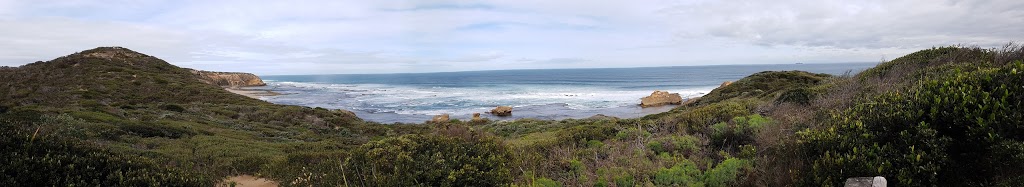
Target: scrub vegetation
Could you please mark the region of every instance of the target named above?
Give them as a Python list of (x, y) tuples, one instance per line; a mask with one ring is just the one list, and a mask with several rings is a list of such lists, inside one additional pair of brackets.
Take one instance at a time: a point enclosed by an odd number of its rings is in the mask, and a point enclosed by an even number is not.
[(155, 58), (122, 48), (110, 47), (92, 49), (46, 62), (38, 62), (15, 68), (0, 68), (0, 158), (3, 186), (97, 185), (102, 186), (210, 186), (229, 176), (247, 174), (271, 179), (284, 186), (839, 186), (849, 177), (884, 176), (894, 186), (1015, 186), (1024, 183), (1024, 73), (1024, 48), (1010, 43), (999, 50), (957, 46), (927, 49), (885, 62), (860, 73), (836, 76), (796, 71), (756, 73), (670, 111), (633, 119), (599, 118), (588, 119), (463, 122), (412, 124), (380, 124), (363, 121), (347, 111), (273, 104), (226, 92), (222, 88), (202, 83), (187, 71)]

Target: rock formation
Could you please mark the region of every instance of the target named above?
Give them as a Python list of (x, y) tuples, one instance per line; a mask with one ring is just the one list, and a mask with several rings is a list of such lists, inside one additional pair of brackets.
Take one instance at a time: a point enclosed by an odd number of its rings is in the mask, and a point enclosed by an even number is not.
[(449, 114), (440, 114), (442, 115), (437, 115), (433, 117), (430, 121), (430, 122), (435, 123), (446, 123), (450, 121), (450, 119)]
[(845, 187), (886, 187), (887, 185), (887, 181), (884, 177), (878, 176), (874, 177), (862, 177), (848, 178), (845, 182)]
[(250, 73), (230, 72), (218, 72), (206, 71), (190, 69), (191, 72), (199, 78), (202, 82), (213, 85), (224, 87), (239, 87), (262, 86), (266, 85), (259, 77), (255, 75)]
[(724, 87), (729, 85), (733, 82), (729, 81), (727, 81), (723, 82), (720, 86), (720, 87)]
[(663, 105), (670, 104), (677, 105), (682, 103), (682, 97), (677, 93), (671, 93), (664, 91), (655, 91), (649, 96), (641, 98), (641, 106), (644, 107), (662, 106)]
[(473, 122), (482, 121), (482, 118), (480, 117), (480, 113), (473, 113), (473, 115), (471, 121)]
[(491, 114), (498, 116), (511, 116), (512, 114), (512, 109), (514, 108), (507, 106), (498, 106), (490, 111)]

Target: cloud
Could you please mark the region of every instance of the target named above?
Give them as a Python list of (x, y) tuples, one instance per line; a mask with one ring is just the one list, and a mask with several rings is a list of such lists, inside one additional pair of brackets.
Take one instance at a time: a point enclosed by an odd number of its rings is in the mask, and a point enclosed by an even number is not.
[[(39, 19), (5, 20), (0, 20), (0, 25), (4, 25), (4, 29), (0, 30), (0, 45), (6, 49), (0, 52), (0, 62), (26, 63), (36, 61), (51, 59), (83, 50), (103, 46), (123, 46), (142, 51), (153, 51), (161, 55), (176, 56), (186, 54), (191, 45), (183, 39), (187, 37), (185, 33), (164, 30), (157, 28), (139, 25), (115, 22), (103, 22), (89, 21), (61, 18), (37, 18)], [(16, 65), (13, 63), (5, 63), (0, 65)]]
[(681, 16), (704, 20), (705, 25), (704, 30), (709, 36), (733, 38), (759, 45), (774, 46), (781, 45), (804, 46), (822, 46), (844, 48), (918, 48), (956, 44), (968, 44), (986, 46), (998, 46), (1012, 39), (1021, 39), (1020, 34), (1024, 29), (1024, 1), (1008, 0), (978, 1), (934, 1), (930, 0), (892, 1), (877, 0), (871, 1), (842, 1), (836, 0), (814, 1), (754, 1), (715, 1), (675, 7), (671, 12)]

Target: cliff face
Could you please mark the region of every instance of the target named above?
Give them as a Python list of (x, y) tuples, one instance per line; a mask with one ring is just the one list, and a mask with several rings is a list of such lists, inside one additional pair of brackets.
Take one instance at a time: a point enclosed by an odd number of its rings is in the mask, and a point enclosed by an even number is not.
[(225, 87), (238, 87), (259, 86), (263, 86), (267, 85), (256, 75), (250, 73), (230, 72), (218, 72), (206, 71), (190, 69), (193, 74), (197, 75), (200, 80), (205, 83)]

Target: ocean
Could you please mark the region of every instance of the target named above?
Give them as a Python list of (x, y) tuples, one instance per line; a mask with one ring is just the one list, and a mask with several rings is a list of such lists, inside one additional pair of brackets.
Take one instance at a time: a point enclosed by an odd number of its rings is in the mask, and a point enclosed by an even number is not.
[[(449, 113), (452, 118), (466, 120), (475, 112), (493, 120), (504, 120), (524, 118), (550, 119), (585, 118), (598, 114), (623, 118), (633, 118), (669, 110), (674, 106), (646, 108), (638, 106), (641, 97), (647, 96), (656, 90), (679, 93), (685, 98), (702, 96), (726, 81), (735, 81), (751, 74), (764, 71), (801, 70), (810, 72), (840, 75), (849, 72), (853, 74), (876, 65), (878, 63), (838, 63), (830, 64), (729, 65), (627, 68), (520, 70), (507, 70), (431, 73), (311, 75), (287, 75), (261, 76), (268, 86), (260, 88), (286, 94), (260, 98), (273, 103), (349, 110), (365, 120), (383, 123), (419, 123), (430, 119), (434, 115)], [(497, 117), (484, 113), (500, 105), (515, 107), (511, 117)]]

